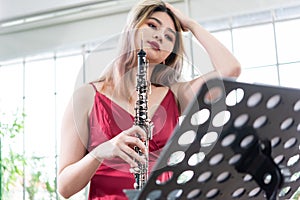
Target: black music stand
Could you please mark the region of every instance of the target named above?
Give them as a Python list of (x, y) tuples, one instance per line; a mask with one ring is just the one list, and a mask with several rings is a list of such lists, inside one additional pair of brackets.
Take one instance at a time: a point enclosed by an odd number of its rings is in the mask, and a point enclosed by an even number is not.
[[(288, 199), (293, 195), (300, 185), (300, 153), (299, 149), (300, 139), (300, 90), (288, 88), (241, 83), (226, 79), (214, 79), (208, 81), (199, 91), (195, 100), (189, 107), (181, 124), (177, 126), (172, 136), (165, 147), (145, 187), (140, 191), (126, 191), (129, 199), (142, 200), (205, 199), (267, 199), (271, 200), (280, 199)], [(160, 180), (159, 176), (164, 173), (169, 173), (172, 177), (168, 180)]]

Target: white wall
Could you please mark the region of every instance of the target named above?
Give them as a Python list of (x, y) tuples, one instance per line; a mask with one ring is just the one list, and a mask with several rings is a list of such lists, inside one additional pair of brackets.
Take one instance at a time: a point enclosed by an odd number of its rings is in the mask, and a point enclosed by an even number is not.
[(32, 55), (38, 52), (61, 49), (70, 47), (75, 45), (79, 46), (84, 43), (102, 39), (106, 37), (120, 32), (122, 27), (121, 24), (125, 24), (126, 12), (121, 14), (108, 16), (92, 19), (57, 25), (48, 27), (38, 28), (33, 30), (29, 30), (0, 35), (0, 60), (17, 57), (25, 55)]
[(37, 13), (45, 12), (49, 12), (55, 10), (63, 9), (72, 7), (76, 7), (84, 5), (102, 2), (105, 4), (108, 2), (118, 2), (115, 0), (28, 0), (24, 1), (20, 0), (0, 0), (0, 21), (6, 21), (10, 19), (13, 19), (18, 18), (24, 16), (33, 15)]
[[(86, 42), (99, 40), (120, 32), (125, 22), (128, 9), (131, 5), (127, 5), (128, 8), (124, 8), (118, 13), (110, 15), (102, 15), (100, 14), (92, 16), (81, 16), (82, 20), (77, 20), (81, 17), (76, 16), (76, 21), (72, 20), (63, 20), (67, 18), (65, 16), (59, 24), (42, 24), (38, 27), (20, 30), (17, 29), (7, 30), (0, 28), (0, 61), (23, 56), (33, 55), (39, 52), (56, 50), (56, 49), (69, 47), (82, 44)], [(239, 14), (294, 5), (300, 5), (300, 0), (239, 0), (188, 0), (173, 4), (185, 12), (189, 9), (192, 17), (200, 21), (211, 19), (231, 16)], [(56, 1), (34, 0), (25, 1), (9, 0), (1, 0), (0, 9), (1, 17), (0, 21), (6, 18), (12, 18), (15, 16), (20, 16), (22, 12), (29, 15), (29, 12), (36, 12), (45, 9), (49, 4), (58, 6), (63, 4), (54, 4)], [(78, 0), (72, 2), (78, 3)], [(187, 2), (190, 2), (189, 7)]]

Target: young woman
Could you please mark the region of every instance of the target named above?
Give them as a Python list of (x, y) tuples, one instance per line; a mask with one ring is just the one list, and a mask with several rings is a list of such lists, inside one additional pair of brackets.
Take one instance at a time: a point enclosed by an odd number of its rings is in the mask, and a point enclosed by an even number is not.
[[(61, 149), (58, 181), (59, 191), (63, 197), (68, 198), (82, 189), (90, 182), (90, 188), (89, 199), (113, 199), (117, 200), (127, 199), (122, 189), (133, 189), (135, 180), (129, 169), (137, 167), (137, 162), (145, 162), (145, 159), (140, 156), (132, 148), (138, 146), (145, 154), (149, 154), (150, 170), (155, 162), (177, 123), (179, 117), (193, 98), (192, 97), (206, 80), (215, 76), (228, 77), (237, 77), (240, 72), (240, 64), (226, 48), (194, 20), (186, 16), (171, 5), (158, 0), (145, 0), (138, 3), (129, 13), (128, 20), (121, 38), (119, 57), (113, 63), (103, 76), (98, 80), (83, 86), (74, 93), (71, 103), (67, 107), (63, 121), (61, 137)], [(134, 109), (137, 98), (136, 89), (136, 80), (137, 54), (141, 47), (141, 42), (149, 63), (149, 79), (151, 83), (148, 96), (148, 115), (154, 125), (153, 138), (149, 143), (149, 153), (143, 142), (146, 137), (145, 132), (139, 127), (133, 125), (135, 113)], [(179, 82), (182, 66), (184, 53), (182, 37), (182, 31), (190, 31), (206, 50), (213, 64), (215, 71), (188, 82)], [(142, 139), (136, 138), (137, 133)]]

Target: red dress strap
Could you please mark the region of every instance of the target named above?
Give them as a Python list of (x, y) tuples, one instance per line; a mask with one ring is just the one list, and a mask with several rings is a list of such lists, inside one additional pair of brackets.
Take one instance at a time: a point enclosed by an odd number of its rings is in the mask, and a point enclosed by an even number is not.
[(88, 83), (91, 85), (92, 85), (96, 93), (98, 91), (94, 83), (92, 82)]

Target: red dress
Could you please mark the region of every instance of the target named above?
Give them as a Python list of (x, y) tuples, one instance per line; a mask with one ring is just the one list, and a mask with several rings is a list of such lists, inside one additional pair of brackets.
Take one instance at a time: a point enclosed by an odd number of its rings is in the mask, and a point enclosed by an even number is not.
[[(117, 104), (107, 97), (96, 90), (96, 93), (94, 99), (94, 105), (90, 114), (89, 121), (90, 134), (88, 148), (88, 152), (100, 144), (114, 137), (124, 130), (132, 127), (134, 120), (134, 116), (133, 116)], [(133, 174), (129, 172), (129, 164), (118, 158), (108, 160), (104, 160), (95, 173), (90, 182), (89, 200), (127, 200), (126, 196), (123, 192), (123, 189), (133, 189), (134, 182), (135, 182)], [(149, 143), (149, 163), (150, 171), (154, 164), (166, 142), (172, 133), (178, 121), (179, 113), (174, 95), (169, 88), (169, 90), (151, 119), (154, 125), (153, 132), (153, 138)]]

